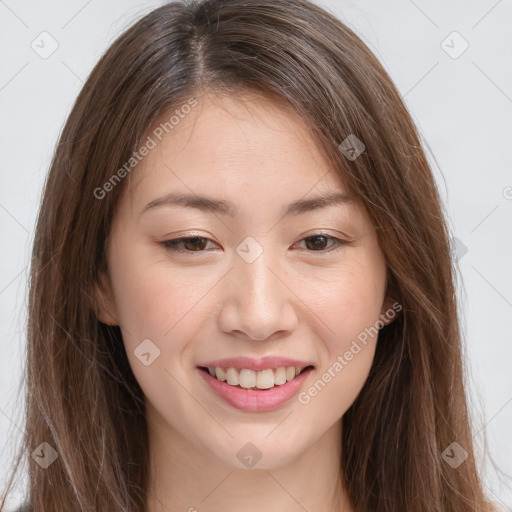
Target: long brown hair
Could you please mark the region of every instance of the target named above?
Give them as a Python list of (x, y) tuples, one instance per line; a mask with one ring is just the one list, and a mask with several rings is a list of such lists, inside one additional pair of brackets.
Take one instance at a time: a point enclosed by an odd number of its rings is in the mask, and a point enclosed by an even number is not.
[[(27, 359), (26, 432), (16, 466), (27, 456), (29, 464), (28, 505), (33, 512), (64, 511), (145, 511), (148, 443), (143, 394), (130, 369), (119, 328), (98, 322), (93, 298), (100, 270), (108, 274), (105, 249), (114, 213), (128, 179), (104, 186), (134, 155), (148, 129), (159, 116), (209, 91), (236, 96), (248, 90), (282, 101), (306, 119), (332, 167), (366, 207), (387, 263), (388, 294), (403, 306), (395, 321), (381, 329), (372, 368), (364, 387), (342, 420), (342, 481), (356, 512), (490, 511), (476, 467), (465, 391), (461, 340), (448, 229), (438, 192), (415, 126), (387, 72), (356, 34), (334, 16), (307, 0), (208, 0), (169, 3), (149, 13), (120, 36), (95, 66), (78, 97), (60, 137), (45, 185), (35, 236), (30, 278)], [(31, 455), (45, 441), (58, 453), (58, 459), (44, 470)], [(467, 459), (455, 469), (441, 455), (455, 441), (467, 454)], [(348, 158), (339, 145), (351, 135), (362, 141), (366, 149), (356, 158)]]

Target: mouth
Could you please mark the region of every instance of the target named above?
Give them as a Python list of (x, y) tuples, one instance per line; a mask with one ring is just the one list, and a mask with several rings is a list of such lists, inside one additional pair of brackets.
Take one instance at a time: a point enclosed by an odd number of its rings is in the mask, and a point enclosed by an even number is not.
[(234, 388), (249, 390), (260, 390), (262, 391), (280, 387), (294, 380), (302, 374), (315, 368), (311, 365), (302, 367), (289, 366), (285, 367), (268, 368), (258, 371), (246, 368), (222, 367), (212, 367), (198, 366), (199, 369), (217, 380)]

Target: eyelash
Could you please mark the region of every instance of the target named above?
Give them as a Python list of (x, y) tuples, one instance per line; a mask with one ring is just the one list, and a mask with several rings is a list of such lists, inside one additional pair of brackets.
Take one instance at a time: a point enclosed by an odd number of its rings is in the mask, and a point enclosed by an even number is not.
[[(195, 251), (189, 251), (177, 248), (178, 244), (191, 240), (197, 239), (200, 240), (207, 240), (216, 243), (208, 238), (199, 236), (193, 236), (189, 237), (182, 237), (161, 242), (165, 249), (174, 253), (188, 253), (194, 255), (206, 252), (205, 250)], [(345, 240), (332, 236), (321, 233), (310, 235), (300, 240), (299, 242), (309, 239), (319, 237), (329, 240), (333, 240), (335, 248), (328, 250), (316, 251), (312, 250), (307, 252), (326, 254), (339, 249), (350, 242), (349, 240)]]

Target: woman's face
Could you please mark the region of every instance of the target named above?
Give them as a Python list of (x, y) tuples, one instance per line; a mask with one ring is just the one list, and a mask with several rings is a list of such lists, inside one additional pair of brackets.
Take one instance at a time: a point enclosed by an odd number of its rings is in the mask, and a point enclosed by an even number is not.
[[(147, 153), (130, 175), (130, 182), (114, 219), (108, 250), (110, 284), (103, 280), (100, 319), (120, 326), (131, 368), (146, 397), (148, 426), (153, 436), (171, 441), (185, 440), (203, 453), (234, 467), (249, 467), (249, 461), (261, 457), (257, 467), (271, 468), (290, 461), (307, 450), (327, 432), (340, 427), (340, 419), (358, 395), (368, 375), (374, 354), (379, 317), (390, 307), (385, 299), (386, 267), (373, 228), (365, 212), (349, 199), (321, 204), (311, 199), (346, 192), (338, 175), (330, 167), (307, 133), (307, 125), (289, 110), (256, 97), (244, 96), (245, 105), (226, 96), (220, 98), (204, 97), (193, 107), (179, 109), (166, 131), (157, 125), (170, 119), (172, 111), (150, 127)], [(204, 366), (243, 368), (226, 372), (230, 384), (211, 376)], [(293, 379), (293, 370), (277, 370), (296, 366), (311, 368)], [(228, 358), (249, 358), (244, 361), (219, 361)], [(172, 202), (170, 195), (190, 198)], [(189, 241), (167, 242), (189, 236)]]

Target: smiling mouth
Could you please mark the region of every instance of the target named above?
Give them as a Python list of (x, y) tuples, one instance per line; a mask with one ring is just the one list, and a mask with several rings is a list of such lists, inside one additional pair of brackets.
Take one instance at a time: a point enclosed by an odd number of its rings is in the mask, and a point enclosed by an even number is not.
[(222, 368), (218, 367), (214, 368), (202, 367), (198, 368), (207, 373), (214, 378), (231, 386), (236, 388), (243, 389), (266, 390), (281, 386), (293, 380), (302, 373), (307, 370), (315, 368), (311, 365), (303, 367), (283, 367), (267, 369), (259, 371), (241, 368)]

